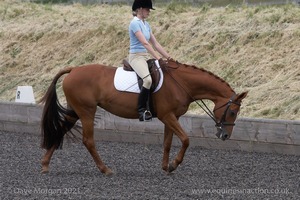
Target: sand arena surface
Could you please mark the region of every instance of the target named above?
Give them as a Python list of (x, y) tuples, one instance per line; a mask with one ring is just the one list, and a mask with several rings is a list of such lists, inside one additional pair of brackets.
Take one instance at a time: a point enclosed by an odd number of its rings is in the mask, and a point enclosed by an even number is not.
[[(63, 150), (55, 151), (50, 168), (50, 172), (42, 175), (40, 161), (44, 152), (39, 146), (40, 138), (37, 134), (0, 132), (1, 149), (0, 154), (0, 177), (1, 181), (0, 194), (0, 199), (295, 199), (299, 199), (300, 195), (299, 190), (300, 157), (296, 156), (249, 152), (216, 150), (210, 150), (198, 147), (188, 148), (183, 164), (173, 173), (167, 176), (161, 169), (162, 145), (151, 145), (128, 143), (104, 142), (97, 142), (97, 148), (105, 163), (114, 170), (115, 175), (111, 177), (106, 177), (99, 172), (86, 149), (81, 142), (73, 143), (66, 139)], [(171, 158), (173, 158), (179, 147), (172, 147)]]

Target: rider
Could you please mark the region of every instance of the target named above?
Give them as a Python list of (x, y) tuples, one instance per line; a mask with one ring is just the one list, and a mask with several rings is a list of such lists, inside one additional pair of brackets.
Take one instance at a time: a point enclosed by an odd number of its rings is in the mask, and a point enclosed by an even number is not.
[[(138, 105), (139, 121), (147, 121), (151, 120), (152, 116), (151, 112), (146, 109), (147, 101), (150, 93), (150, 89), (152, 82), (148, 67), (147, 61), (151, 56), (159, 61), (163, 57), (169, 59), (170, 57), (168, 53), (164, 49), (156, 39), (152, 32), (151, 28), (149, 24), (145, 19), (150, 15), (150, 9), (155, 10), (152, 6), (152, 0), (135, 0), (132, 6), (133, 19), (131, 21), (129, 27), (130, 44), (129, 57), (129, 62), (132, 67), (138, 75), (140, 77), (143, 79), (143, 84), (139, 96), (138, 101)], [(158, 51), (161, 55), (157, 54)], [(156, 50), (155, 52), (154, 47)]]

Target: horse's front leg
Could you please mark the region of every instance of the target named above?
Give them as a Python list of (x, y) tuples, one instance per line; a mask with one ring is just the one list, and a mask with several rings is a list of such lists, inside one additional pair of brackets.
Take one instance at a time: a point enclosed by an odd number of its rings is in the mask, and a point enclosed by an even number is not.
[(164, 135), (164, 141), (163, 148), (164, 148), (162, 164), (162, 169), (167, 172), (169, 172), (169, 156), (172, 143), (173, 134), (171, 130), (166, 127), (168, 126), (165, 126)]
[(170, 172), (174, 171), (183, 160), (185, 153), (189, 145), (189, 139), (187, 135), (181, 127), (179, 123), (177, 118), (173, 115), (169, 115), (162, 120), (165, 125), (167, 128), (169, 130), (177, 135), (182, 143), (182, 146), (179, 152), (175, 158), (169, 166), (168, 171)]

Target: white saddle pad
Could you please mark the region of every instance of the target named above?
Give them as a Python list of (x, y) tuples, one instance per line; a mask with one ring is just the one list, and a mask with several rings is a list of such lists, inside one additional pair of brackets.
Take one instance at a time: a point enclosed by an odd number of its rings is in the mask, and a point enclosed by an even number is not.
[[(114, 84), (115, 88), (119, 91), (123, 91), (136, 93), (140, 93), (140, 90), (138, 84), (138, 79), (136, 73), (132, 71), (126, 71), (122, 68), (124, 67), (118, 67), (115, 74), (114, 80)], [(161, 69), (157, 60), (155, 62), (159, 70), (160, 76), (160, 80), (158, 85), (154, 92), (156, 92), (161, 88), (163, 81), (163, 73)]]

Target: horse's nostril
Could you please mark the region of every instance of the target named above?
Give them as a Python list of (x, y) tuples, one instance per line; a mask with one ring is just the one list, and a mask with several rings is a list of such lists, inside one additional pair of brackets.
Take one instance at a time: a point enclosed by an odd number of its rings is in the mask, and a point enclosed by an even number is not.
[(222, 140), (225, 140), (229, 138), (229, 135), (226, 133), (222, 133)]

